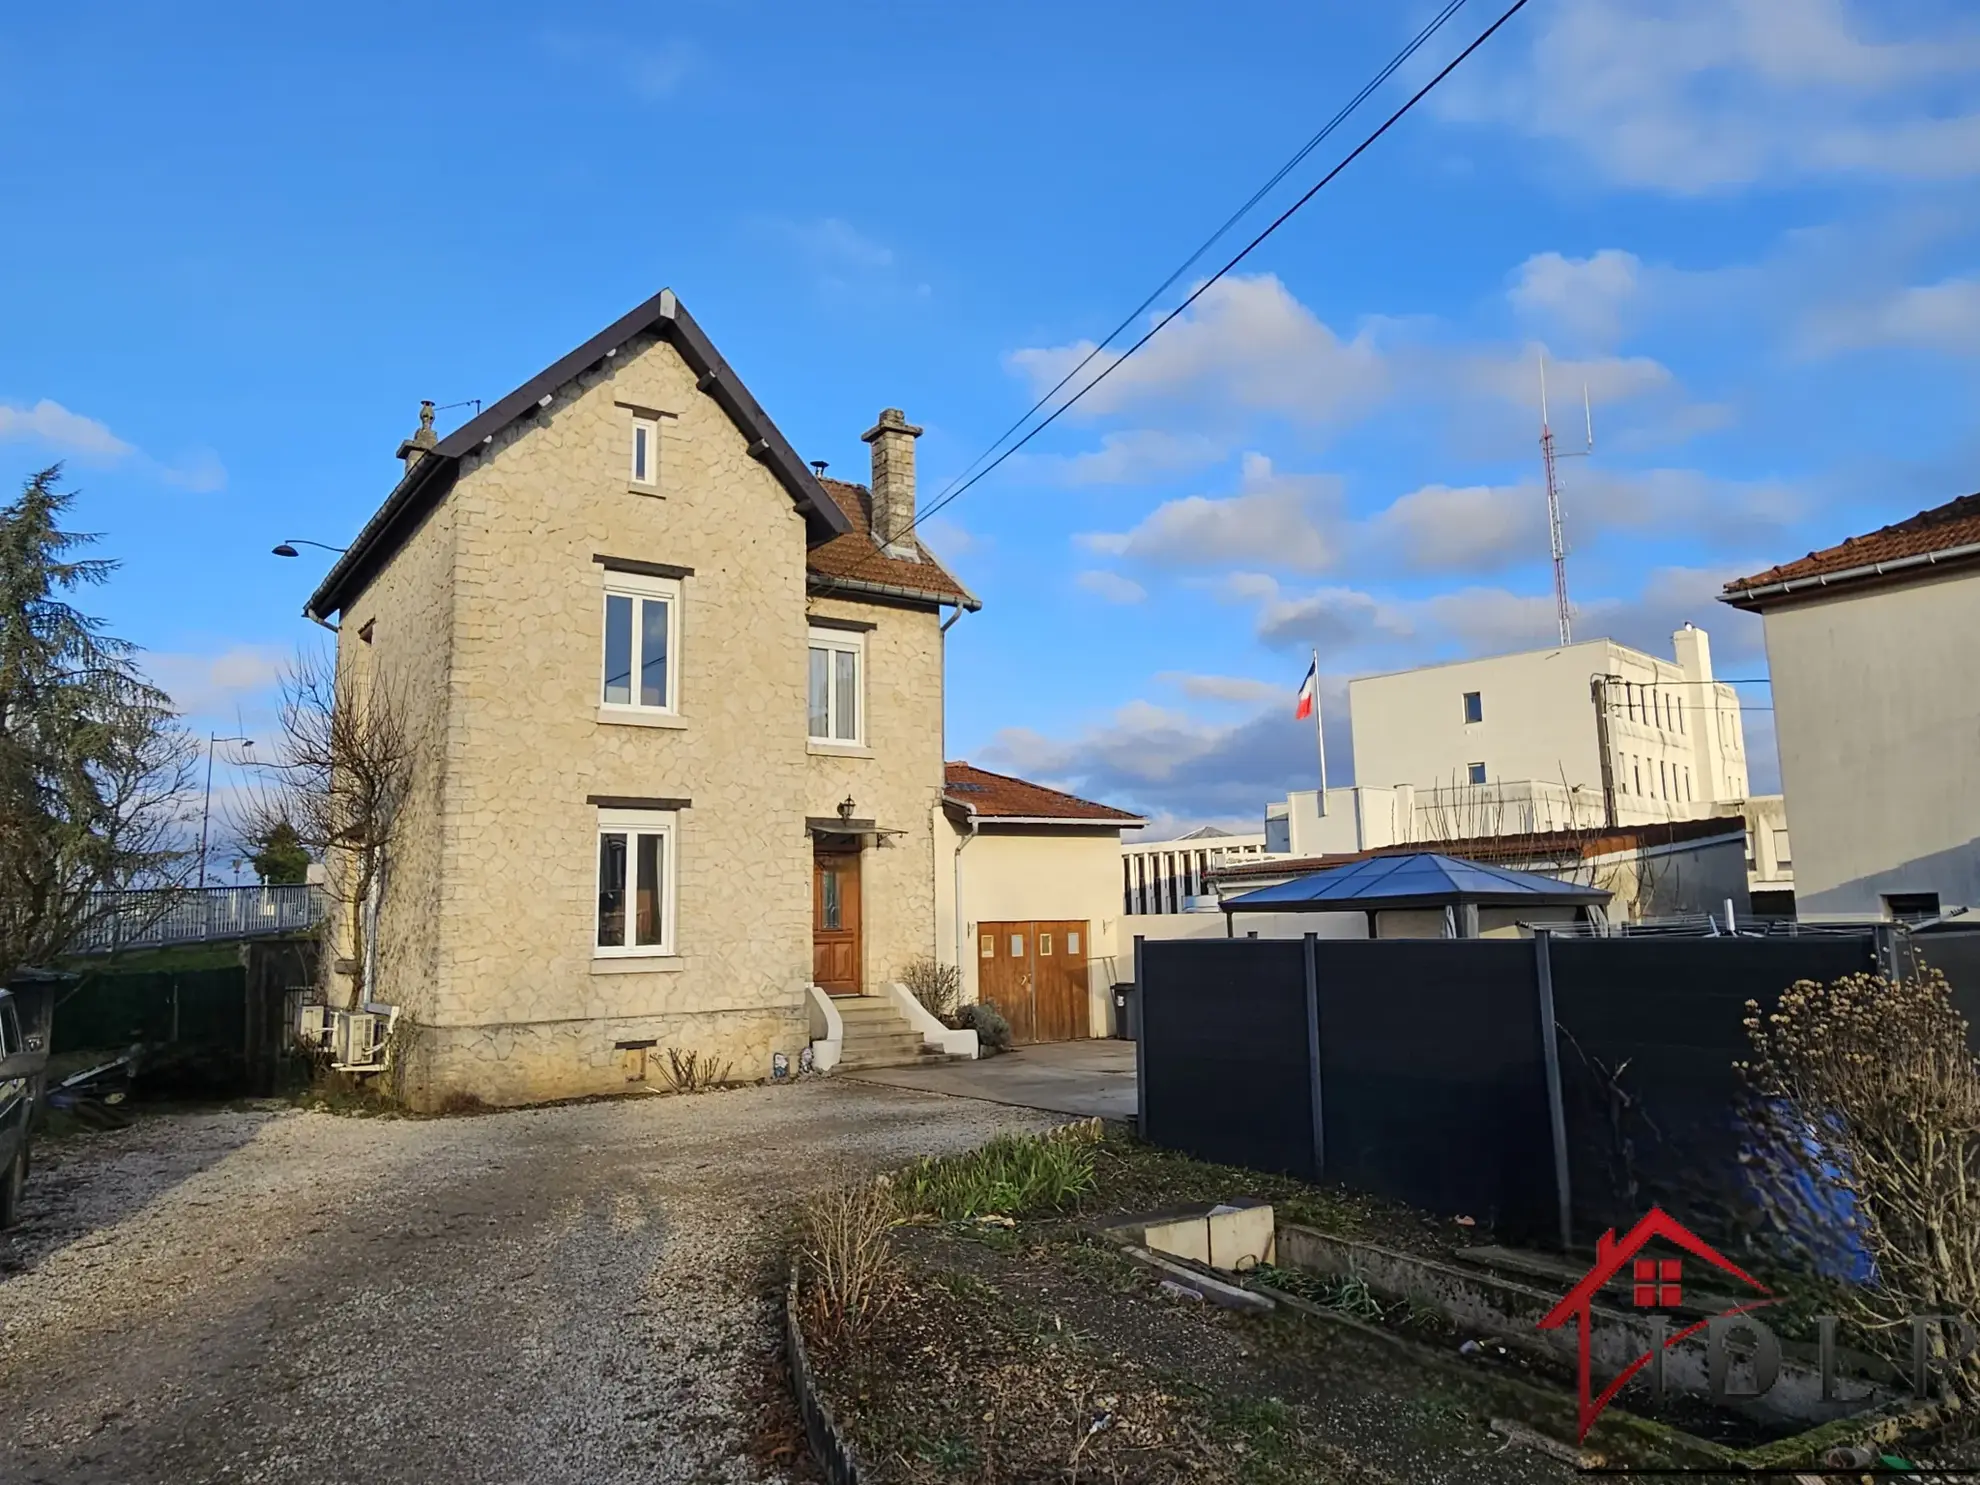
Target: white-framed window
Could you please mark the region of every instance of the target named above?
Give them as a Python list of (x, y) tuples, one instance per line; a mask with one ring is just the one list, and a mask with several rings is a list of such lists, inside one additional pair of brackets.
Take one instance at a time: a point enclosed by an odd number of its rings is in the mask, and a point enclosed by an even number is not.
[(1487, 782), (1487, 772), (1485, 762), (1473, 761), (1467, 765), (1468, 781), (1470, 785), (1482, 785)]
[(596, 871), (597, 883), (594, 953), (596, 957), (671, 956), (675, 951), (675, 902), (677, 817), (673, 812), (601, 810), (598, 815)]
[(865, 637), (863, 632), (812, 628), (809, 639), (808, 666), (808, 735), (812, 741), (857, 746), (864, 743), (864, 701), (863, 696)]
[(669, 713), (678, 712), (679, 631), (681, 587), (677, 580), (611, 571), (604, 578), (600, 701), (603, 706)]
[(659, 435), (659, 419), (636, 414), (631, 419), (629, 450), (629, 482), (640, 487), (653, 487), (658, 485), (660, 444)]
[(1470, 724), (1482, 722), (1482, 693), (1475, 691), (1462, 693), (1464, 722)]

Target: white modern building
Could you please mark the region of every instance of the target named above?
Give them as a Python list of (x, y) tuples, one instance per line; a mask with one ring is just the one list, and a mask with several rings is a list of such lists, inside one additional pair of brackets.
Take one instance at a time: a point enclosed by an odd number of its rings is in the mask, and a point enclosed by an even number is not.
[(1205, 826), (1172, 840), (1122, 843), (1121, 850), (1123, 911), (1134, 915), (1182, 913), (1191, 910), (1191, 899), (1202, 899), (1204, 906), (1215, 906), (1208, 886), (1209, 874), (1218, 867), (1261, 858), (1268, 852), (1265, 833), (1236, 834), (1211, 826)]
[[(1417, 791), (1417, 811), (1461, 815), (1494, 811), (1532, 812), (1532, 821), (1503, 829), (1478, 829), (1455, 817), (1447, 837), (1549, 828), (1548, 815), (1565, 810), (1578, 820), (1611, 825), (1644, 824), (1732, 812), (1748, 795), (1748, 771), (1738, 701), (1734, 688), (1714, 678), (1708, 634), (1688, 623), (1673, 634), (1674, 659), (1668, 660), (1604, 639), (1355, 679), (1349, 687), (1356, 783), (1364, 788), (1408, 785)], [(1494, 785), (1517, 786), (1517, 799), (1491, 789)]]
[(1786, 803), (1793, 822), (1793, 870), (1798, 915), (1809, 919), (1932, 918), (1980, 905), (1980, 686), (1973, 657), (1980, 630), (1980, 493), (1727, 585), (1724, 600), (1764, 617)]

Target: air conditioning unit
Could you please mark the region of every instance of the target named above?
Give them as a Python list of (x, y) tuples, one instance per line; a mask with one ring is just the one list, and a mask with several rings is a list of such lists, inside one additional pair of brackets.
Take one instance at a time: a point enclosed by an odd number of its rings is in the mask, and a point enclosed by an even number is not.
[(329, 1012), (327, 1007), (319, 1003), (302, 1003), (296, 1009), (295, 1035), (298, 1042), (306, 1048), (320, 1048), (325, 1046), (329, 1030), (328, 1023)]
[(333, 1067), (345, 1071), (374, 1071), (383, 1068), (384, 1046), (391, 1018), (368, 1011), (331, 1011), (329, 1043)]

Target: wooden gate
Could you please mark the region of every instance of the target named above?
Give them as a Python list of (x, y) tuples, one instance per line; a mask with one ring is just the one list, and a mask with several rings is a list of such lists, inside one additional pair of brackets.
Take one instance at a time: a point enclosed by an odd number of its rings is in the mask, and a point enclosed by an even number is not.
[(983, 922), (978, 925), (979, 998), (995, 1005), (1011, 1025), (1014, 1044), (1080, 1039), (1090, 1035), (1088, 991), (1091, 948), (1087, 921), (1038, 921)]

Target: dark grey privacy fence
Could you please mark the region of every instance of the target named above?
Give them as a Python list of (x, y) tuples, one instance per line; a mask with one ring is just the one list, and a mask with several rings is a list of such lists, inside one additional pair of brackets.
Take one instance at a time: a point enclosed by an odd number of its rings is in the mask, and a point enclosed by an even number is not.
[[(1734, 1064), (1746, 1054), (1746, 1001), (1769, 1007), (1798, 979), (1826, 980), (1891, 962), (1894, 941), (1865, 932), (1772, 937), (1473, 940), (1138, 940), (1140, 1131), (1152, 1142), (1207, 1159), (1332, 1181), (1440, 1213), (1472, 1215), (1510, 1235), (1564, 1242), (1633, 1220), (1653, 1203), (1705, 1224), (1742, 1203), (1740, 1088)], [(1980, 1011), (1980, 934), (1916, 938), (1921, 957), (1945, 969), (1971, 1025)]]

